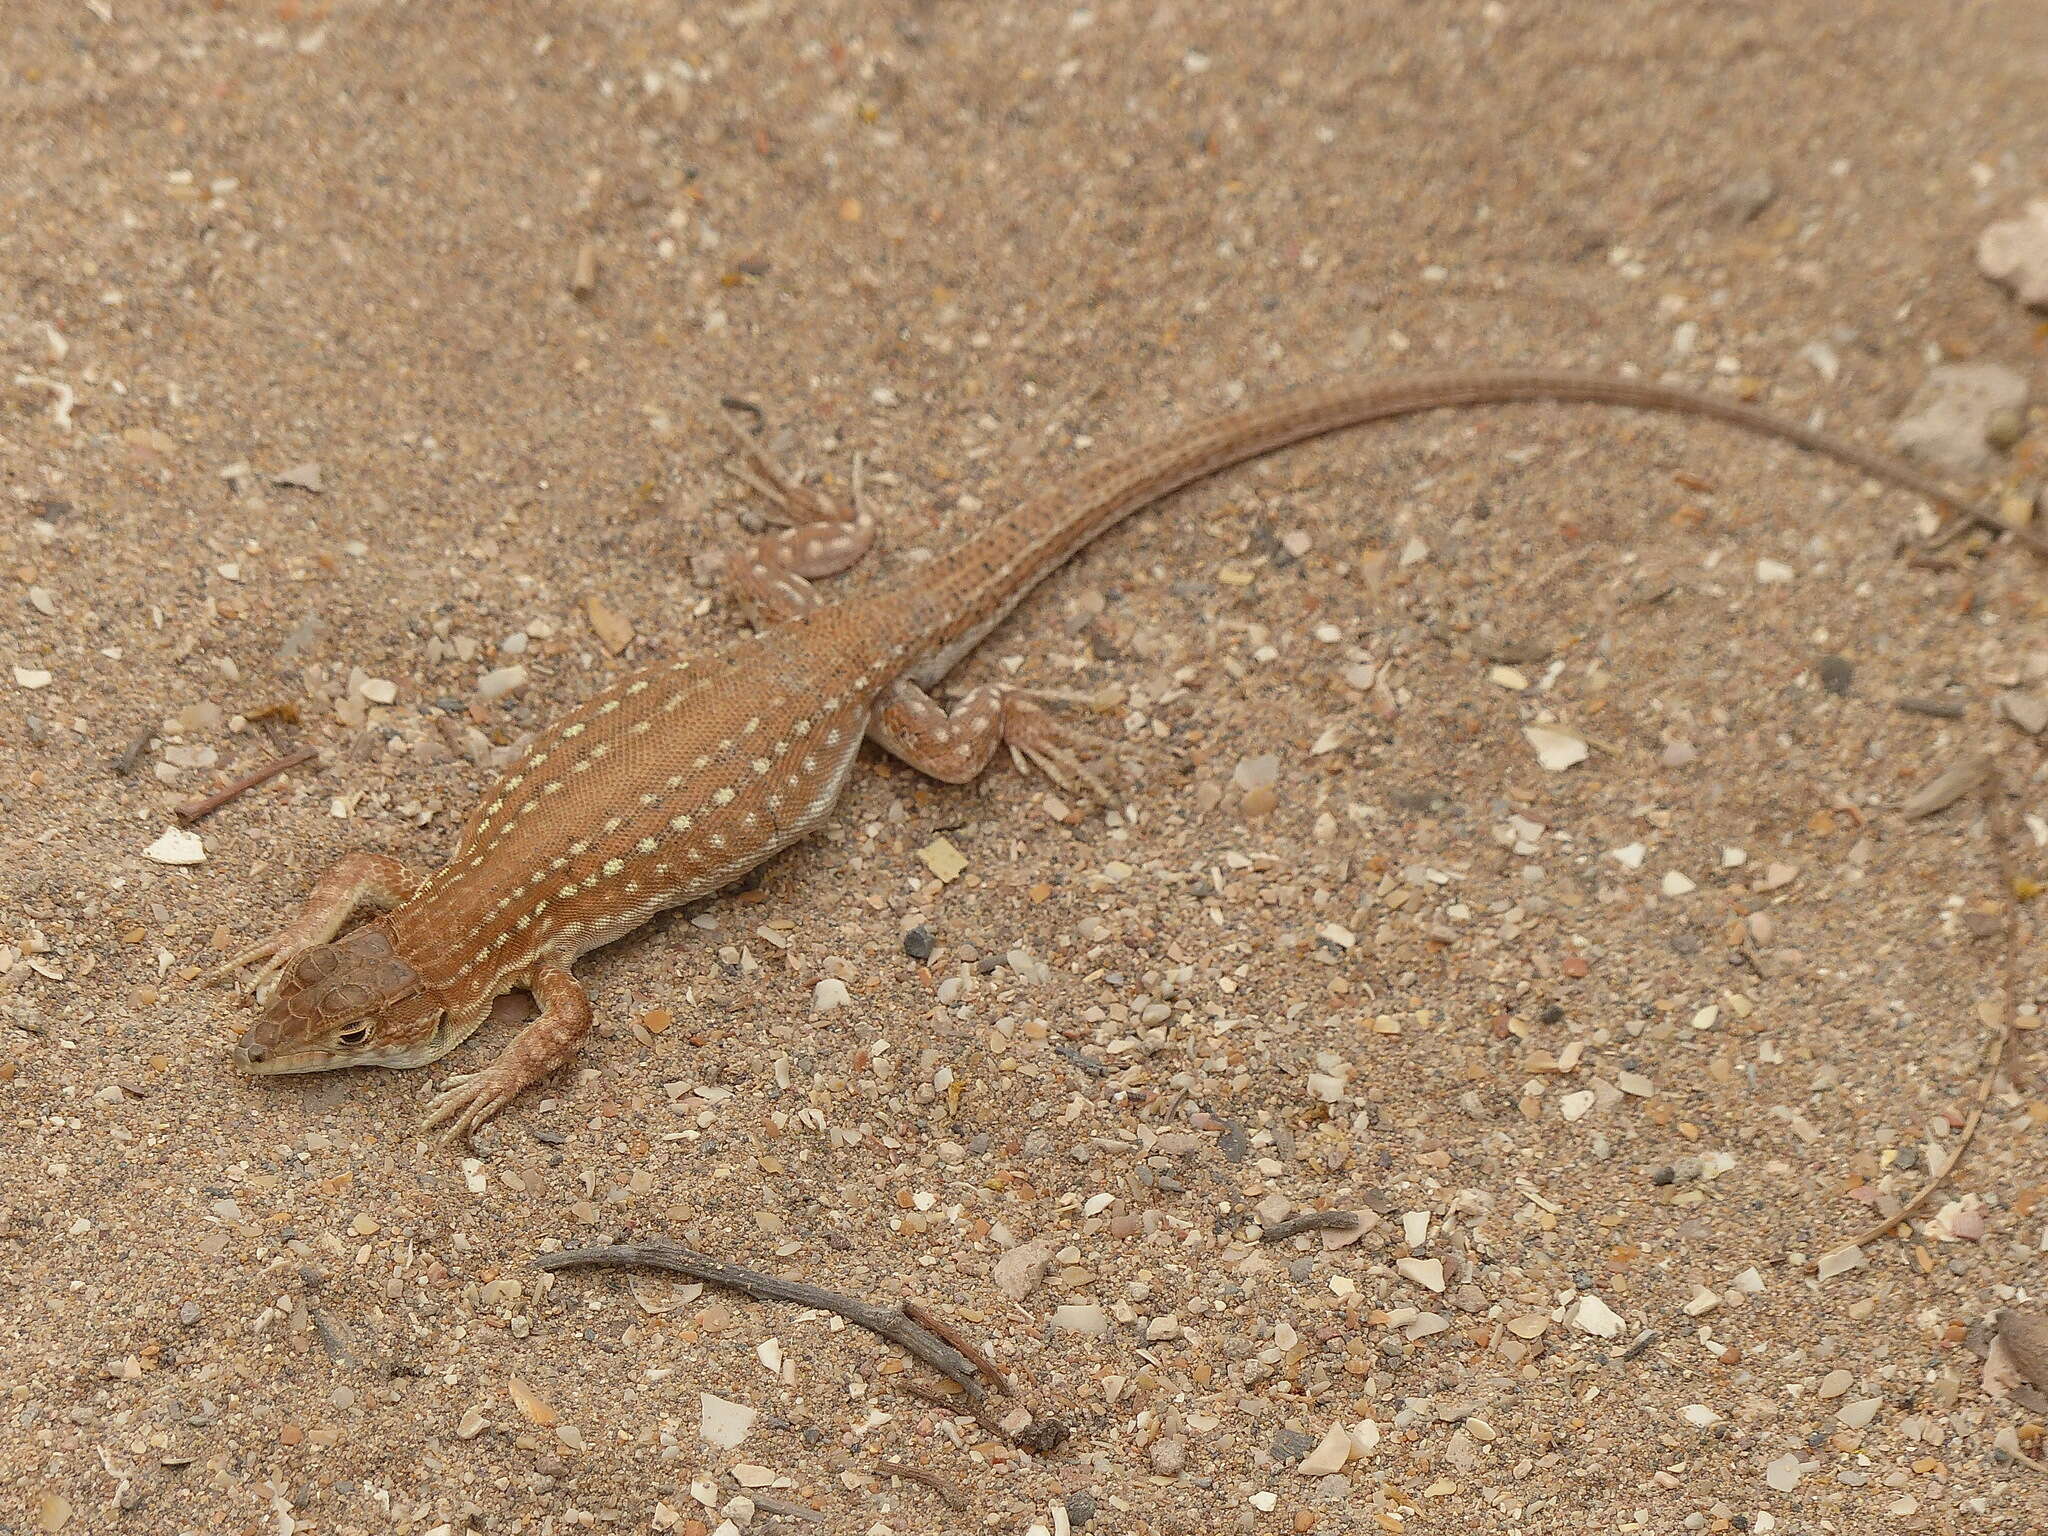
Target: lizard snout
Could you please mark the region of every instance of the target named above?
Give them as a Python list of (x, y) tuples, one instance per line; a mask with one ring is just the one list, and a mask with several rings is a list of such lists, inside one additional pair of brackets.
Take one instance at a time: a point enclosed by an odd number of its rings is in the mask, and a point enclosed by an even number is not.
[(273, 1043), (260, 1022), (248, 1030), (232, 1047), (231, 1057), (236, 1069), (250, 1073), (261, 1072), (272, 1057)]

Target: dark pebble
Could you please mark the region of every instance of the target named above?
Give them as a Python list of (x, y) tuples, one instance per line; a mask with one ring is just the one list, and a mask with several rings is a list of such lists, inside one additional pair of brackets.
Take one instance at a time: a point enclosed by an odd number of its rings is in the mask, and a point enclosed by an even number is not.
[(1066, 1509), (1070, 1523), (1076, 1529), (1086, 1526), (1095, 1517), (1098, 1508), (1097, 1501), (1086, 1492), (1069, 1495), (1065, 1502)]
[(1275, 1432), (1269, 1446), (1269, 1451), (1274, 1461), (1283, 1465), (1290, 1465), (1302, 1459), (1318, 1442), (1317, 1437), (1295, 1430), (1283, 1428)]
[(929, 959), (934, 951), (935, 945), (934, 937), (927, 927), (919, 924), (903, 936), (903, 948), (907, 956), (921, 962)]
[(1821, 684), (1826, 691), (1839, 696), (1848, 694), (1852, 686), (1854, 670), (1853, 665), (1845, 658), (1835, 655), (1822, 657), (1818, 666), (1818, 673)]

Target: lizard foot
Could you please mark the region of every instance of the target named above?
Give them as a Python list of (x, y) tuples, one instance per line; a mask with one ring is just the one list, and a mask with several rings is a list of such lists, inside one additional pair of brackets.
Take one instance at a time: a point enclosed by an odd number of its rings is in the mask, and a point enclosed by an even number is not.
[(295, 958), (312, 944), (295, 942), (291, 929), (287, 928), (238, 952), (218, 966), (206, 973), (202, 980), (208, 985), (262, 962), (251, 977), (236, 977), (236, 992), (253, 991), (260, 1001), (266, 1000)]
[(477, 1072), (453, 1074), (430, 1105), (422, 1124), (423, 1131), (445, 1126), (441, 1138), (445, 1145), (467, 1141), (481, 1126), (509, 1105), (525, 1085), (515, 1073), (504, 1071), (499, 1063)]
[(1101, 738), (1065, 725), (1036, 701), (1042, 699), (1064, 703), (1091, 704), (1087, 697), (1032, 689), (1006, 689), (1003, 701), (1002, 738), (1020, 768), (1027, 762), (1058, 787), (1070, 793), (1087, 793), (1103, 806), (1114, 805), (1114, 797), (1104, 781), (1082, 759), (1082, 753), (1098, 758), (1106, 755), (1107, 745)]
[(262, 1001), (302, 955), (332, 940), (354, 914), (365, 908), (389, 909), (398, 905), (418, 887), (421, 877), (392, 856), (360, 852), (341, 857), (315, 884), (299, 914), (270, 937), (245, 948), (206, 975), (208, 983), (262, 961), (251, 986)]

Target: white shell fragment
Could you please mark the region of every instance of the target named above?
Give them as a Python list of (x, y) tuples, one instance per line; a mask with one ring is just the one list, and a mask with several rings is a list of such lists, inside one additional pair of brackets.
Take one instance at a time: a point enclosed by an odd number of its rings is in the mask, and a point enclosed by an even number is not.
[(1523, 734), (1536, 753), (1540, 765), (1549, 772), (1561, 772), (1585, 760), (1589, 754), (1588, 744), (1581, 737), (1553, 727), (1523, 726)]
[(1300, 1475), (1314, 1477), (1328, 1476), (1340, 1472), (1352, 1454), (1352, 1441), (1350, 1433), (1342, 1424), (1333, 1423), (1319, 1442), (1298, 1464), (1296, 1470)]
[(1626, 1326), (1624, 1320), (1597, 1295), (1587, 1294), (1573, 1303), (1567, 1319), (1571, 1325), (1588, 1334), (1604, 1339), (1617, 1338)]
[(173, 828), (167, 830), (144, 850), (144, 857), (161, 864), (175, 866), (188, 866), (203, 863), (206, 857), (204, 847), (198, 835), (183, 829)]
[(732, 1450), (744, 1440), (757, 1416), (757, 1410), (745, 1405), (729, 1401), (709, 1393), (700, 1393), (700, 1439), (721, 1450)]

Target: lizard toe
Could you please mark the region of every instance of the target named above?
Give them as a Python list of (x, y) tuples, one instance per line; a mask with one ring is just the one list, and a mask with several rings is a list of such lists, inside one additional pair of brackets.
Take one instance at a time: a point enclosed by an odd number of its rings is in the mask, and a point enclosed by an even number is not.
[(1081, 750), (1098, 757), (1104, 754), (1107, 745), (1095, 736), (1067, 727), (1027, 698), (1012, 694), (1004, 700), (1003, 739), (1015, 758), (1029, 763), (1058, 787), (1071, 793), (1086, 793), (1105, 806), (1115, 801), (1104, 780), (1082, 761)]
[(259, 985), (273, 973), (282, 969), (282, 962), (277, 958), (282, 945), (282, 935), (275, 935), (246, 947), (207, 972), (202, 979), (204, 983), (211, 984), (232, 975), (260, 961), (270, 962), (256, 972), (254, 985)]
[(423, 1131), (445, 1126), (441, 1138), (444, 1144), (458, 1144), (470, 1138), (479, 1128), (509, 1105), (518, 1092), (517, 1084), (508, 1086), (496, 1073), (487, 1070), (452, 1075), (431, 1104), (422, 1122)]

